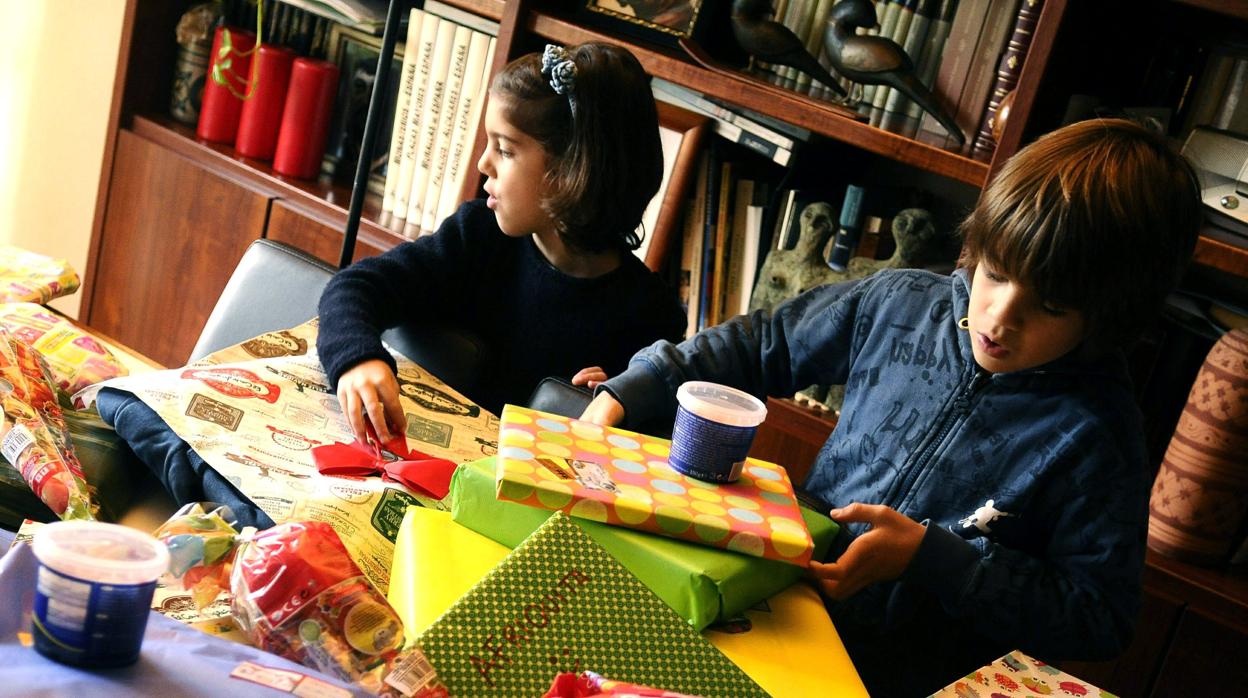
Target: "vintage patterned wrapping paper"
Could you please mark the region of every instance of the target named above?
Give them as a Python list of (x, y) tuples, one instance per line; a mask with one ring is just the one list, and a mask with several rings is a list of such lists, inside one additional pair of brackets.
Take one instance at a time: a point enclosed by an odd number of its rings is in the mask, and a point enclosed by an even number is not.
[(507, 404), (501, 418), (497, 498), (541, 508), (559, 510), (577, 517), (637, 529), (741, 553), (806, 566), (815, 545), (802, 517), (787, 472), (780, 466), (749, 458), (738, 481), (727, 485), (693, 479), (672, 469), (667, 461), (671, 441), (615, 428), (609, 428)]
[[(374, 477), (321, 476), (311, 458), (312, 446), (354, 439), (314, 351), (317, 325), (314, 319), (293, 329), (266, 334), (213, 354), (188, 367), (121, 378), (92, 387), (77, 396), (89, 403), (101, 386), (113, 387), (136, 394), (206, 461), (278, 523), (305, 520), (327, 522), (333, 526), (364, 573), (383, 593), (387, 590), (395, 537), (407, 506), (415, 504), (449, 510), (449, 506)], [(408, 359), (396, 355), (410, 448), (463, 463), (495, 453), (499, 421)]]
[(10, 245), (0, 244), (0, 302), (22, 302), (45, 303), (53, 299), (73, 293), (79, 286), (79, 276), (66, 260), (52, 258)]
[(1114, 698), (1114, 695), (1018, 651), (1013, 651), (984, 667), (932, 694), (931, 698), (998, 698), (1049, 696), (1085, 696), (1101, 698)]

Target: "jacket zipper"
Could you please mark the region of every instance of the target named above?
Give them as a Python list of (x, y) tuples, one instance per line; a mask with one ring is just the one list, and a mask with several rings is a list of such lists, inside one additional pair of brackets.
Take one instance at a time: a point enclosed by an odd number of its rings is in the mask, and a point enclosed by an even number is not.
[(951, 409), (947, 410), (924, 445), (912, 459), (910, 465), (904, 469), (906, 473), (895, 488), (889, 498), (889, 506), (895, 509), (908, 495), (911, 489), (927, 467), (955, 424), (959, 422), (970, 410), (973, 398), (988, 382), (988, 374), (975, 368), (970, 380), (958, 392), (952, 402)]

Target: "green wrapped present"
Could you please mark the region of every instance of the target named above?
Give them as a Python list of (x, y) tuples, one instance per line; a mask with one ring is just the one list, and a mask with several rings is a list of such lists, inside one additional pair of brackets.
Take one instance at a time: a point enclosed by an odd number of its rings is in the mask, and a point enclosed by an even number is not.
[(566, 515), (556, 512), (414, 641), (429, 664), (414, 660), (413, 670), (430, 666), (451, 696), (542, 696), (557, 673), (590, 670), (616, 680), (702, 696), (744, 698), (768, 695), (753, 680), (675, 614)]
[[(639, 531), (578, 518), (571, 519), (698, 631), (717, 621), (730, 619), (795, 582), (805, 569), (785, 562), (754, 557)], [(451, 482), (452, 517), (456, 522), (513, 549), (552, 515), (552, 511), (495, 499), (495, 458), (487, 458), (459, 466)], [(835, 521), (803, 506), (800, 511), (814, 540), (816, 559), (820, 559), (839, 529)]]

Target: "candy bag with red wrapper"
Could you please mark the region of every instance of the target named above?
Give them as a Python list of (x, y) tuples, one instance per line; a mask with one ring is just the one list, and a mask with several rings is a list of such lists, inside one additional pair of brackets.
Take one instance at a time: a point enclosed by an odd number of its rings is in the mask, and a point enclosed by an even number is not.
[(231, 575), (232, 607), (235, 620), (257, 647), (362, 686), (376, 693), (385, 689), (382, 680), (391, 667), (404, 640), (401, 621), (383, 596), (372, 587), (347, 552), (335, 531), (325, 522), (291, 522), (260, 532), (238, 550)]
[(81, 465), (74, 453), (48, 366), (36, 350), (0, 327), (0, 455), (17, 469), (36, 495), (61, 519), (94, 519), (95, 511)]

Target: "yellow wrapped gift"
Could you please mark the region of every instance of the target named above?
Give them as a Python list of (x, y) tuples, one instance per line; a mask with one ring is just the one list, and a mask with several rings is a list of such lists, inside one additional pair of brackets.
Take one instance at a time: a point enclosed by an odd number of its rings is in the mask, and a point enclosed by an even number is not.
[[(868, 696), (815, 590), (799, 582), (768, 600), (769, 610), (751, 610), (746, 613), (753, 627), (747, 632), (731, 634), (707, 630), (702, 634), (764, 689), (777, 698), (818, 695)], [(454, 522), (448, 512), (410, 506), (399, 529), (391, 571), (389, 602), (401, 618), (409, 639), (417, 636), (511, 552), (508, 548)]]

